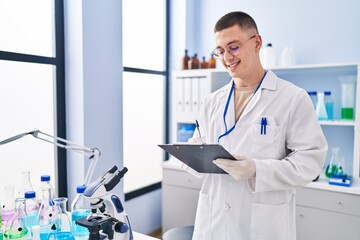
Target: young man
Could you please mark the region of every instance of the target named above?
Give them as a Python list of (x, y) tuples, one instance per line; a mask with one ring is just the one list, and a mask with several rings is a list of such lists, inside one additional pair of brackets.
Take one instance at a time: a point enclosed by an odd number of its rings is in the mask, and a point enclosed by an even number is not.
[[(201, 111), (199, 124), (202, 136), (207, 143), (220, 143), (238, 160), (218, 159), (213, 162), (229, 174), (205, 174), (204, 182), (200, 193), (194, 231), (193, 240), (296, 240), (295, 209), (295, 189), (311, 182), (320, 173), (326, 157), (327, 143), (317, 119), (312, 103), (306, 91), (277, 77), (272, 71), (263, 69), (258, 55), (263, 42), (255, 22), (248, 14), (241, 12), (231, 12), (222, 17), (216, 24), (214, 28), (216, 47), (212, 54), (224, 65), (232, 78), (229, 84), (206, 97)], [(197, 139), (197, 131), (192, 140)]]

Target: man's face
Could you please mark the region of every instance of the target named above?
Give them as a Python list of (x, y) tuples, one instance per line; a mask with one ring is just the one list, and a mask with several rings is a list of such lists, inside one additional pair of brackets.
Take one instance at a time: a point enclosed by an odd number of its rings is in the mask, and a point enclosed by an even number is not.
[(258, 53), (261, 45), (261, 39), (259, 35), (254, 33), (254, 34), (244, 31), (237, 25), (227, 28), (215, 33), (215, 40), (217, 52), (218, 52), (221, 59), (220, 60), (229, 73), (233, 78), (244, 78), (248, 73), (256, 62), (259, 57)]

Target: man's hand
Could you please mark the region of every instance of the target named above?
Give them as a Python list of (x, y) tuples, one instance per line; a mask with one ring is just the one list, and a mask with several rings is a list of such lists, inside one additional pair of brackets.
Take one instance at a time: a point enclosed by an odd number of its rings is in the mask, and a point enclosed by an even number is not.
[(222, 159), (217, 159), (212, 162), (215, 164), (226, 172), (230, 174), (234, 179), (239, 180), (246, 180), (251, 178), (255, 176), (256, 172), (256, 169), (255, 162), (247, 157), (243, 155), (235, 155), (236, 160)]

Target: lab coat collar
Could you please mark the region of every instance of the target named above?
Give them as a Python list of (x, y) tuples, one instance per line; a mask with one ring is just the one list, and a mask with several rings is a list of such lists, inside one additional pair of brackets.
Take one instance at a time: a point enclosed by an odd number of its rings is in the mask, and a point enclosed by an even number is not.
[(277, 77), (271, 70), (267, 70), (267, 72), (260, 87), (260, 89), (263, 89), (276, 90), (277, 86)]
[[(276, 90), (277, 86), (277, 81), (278, 83), (277, 77), (271, 70), (267, 70), (265, 77), (262, 82), (260, 87), (258, 90), (252, 98), (244, 110), (244, 111), (240, 117), (240, 119), (244, 117), (256, 104), (260, 98), (261, 97), (261, 93), (263, 89)], [(235, 115), (234, 102), (234, 98), (233, 94), (232, 94), (227, 111), (225, 118), (226, 126), (224, 125), (224, 132), (229, 129), (235, 125)], [(227, 95), (225, 96), (229, 96), (229, 95), (234, 83), (234, 79), (231, 79), (224, 91)]]

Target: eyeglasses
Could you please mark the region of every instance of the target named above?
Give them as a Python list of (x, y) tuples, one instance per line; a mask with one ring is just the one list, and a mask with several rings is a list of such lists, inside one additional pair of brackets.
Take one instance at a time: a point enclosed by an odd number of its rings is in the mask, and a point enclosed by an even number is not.
[(254, 35), (245, 41), (241, 43), (237, 42), (232, 43), (228, 44), (226, 50), (222, 48), (217, 48), (212, 51), (213, 57), (220, 60), (224, 59), (225, 51), (226, 51), (230, 54), (234, 56), (238, 55), (240, 51), (240, 48), (247, 42), (254, 38), (255, 38), (256, 35)]

